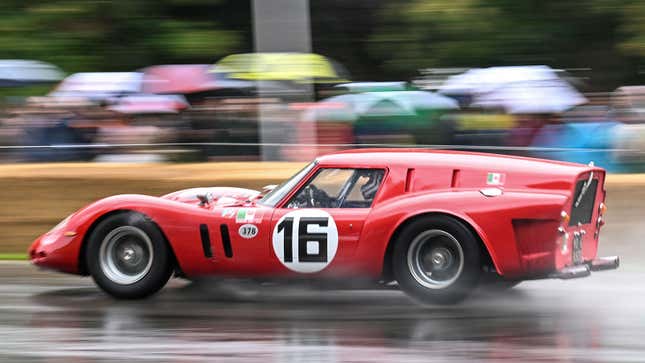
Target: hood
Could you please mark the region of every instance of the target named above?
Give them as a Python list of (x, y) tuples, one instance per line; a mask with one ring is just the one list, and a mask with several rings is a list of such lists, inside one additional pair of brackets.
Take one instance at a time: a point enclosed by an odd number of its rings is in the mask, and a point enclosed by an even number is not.
[(196, 195), (202, 194), (204, 195), (209, 194), (213, 197), (213, 205), (220, 206), (229, 206), (245, 204), (250, 201), (255, 199), (260, 193), (259, 191), (249, 189), (232, 187), (202, 187), (198, 188), (194, 188), (186, 189), (167, 194), (160, 198), (196, 205), (200, 202)]

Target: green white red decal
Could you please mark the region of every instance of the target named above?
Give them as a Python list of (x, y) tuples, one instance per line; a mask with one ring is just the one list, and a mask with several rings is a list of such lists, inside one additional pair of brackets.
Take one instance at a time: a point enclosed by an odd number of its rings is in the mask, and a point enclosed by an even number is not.
[(503, 185), (505, 182), (505, 174), (501, 173), (499, 173), (489, 172), (487, 175), (487, 179), (486, 184), (489, 185)]
[(235, 218), (236, 223), (258, 223), (262, 221), (263, 214), (262, 210), (251, 208), (241, 208), (237, 210)]

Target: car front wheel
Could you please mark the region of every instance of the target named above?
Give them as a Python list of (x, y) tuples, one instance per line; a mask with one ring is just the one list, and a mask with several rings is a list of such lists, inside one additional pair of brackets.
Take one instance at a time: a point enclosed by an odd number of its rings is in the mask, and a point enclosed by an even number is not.
[(90, 237), (86, 256), (88, 269), (96, 284), (107, 293), (117, 298), (132, 299), (144, 298), (159, 291), (167, 282), (173, 272), (172, 257), (164, 237), (155, 224), (146, 217), (137, 213), (123, 213), (110, 216), (100, 222), (93, 231)]
[(449, 304), (459, 302), (469, 295), (477, 285), (481, 271), (481, 254), (478, 240), (469, 229), (458, 220), (445, 216), (429, 216), (417, 219), (404, 227), (398, 238), (394, 247), (392, 264), (395, 277), (401, 289), (414, 298), (424, 303)]

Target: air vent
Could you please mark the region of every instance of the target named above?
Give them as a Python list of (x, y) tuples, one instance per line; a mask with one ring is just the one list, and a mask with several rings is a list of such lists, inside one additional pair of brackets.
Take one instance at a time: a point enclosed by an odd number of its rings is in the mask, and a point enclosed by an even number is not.
[(204, 256), (208, 258), (212, 258), (213, 257), (210, 239), (208, 226), (205, 224), (200, 224), (200, 233)]
[(226, 224), (221, 224), (220, 227), (220, 231), (222, 239), (222, 243), (225, 255), (227, 258), (231, 258), (233, 255), (233, 253), (230, 238), (228, 227)]

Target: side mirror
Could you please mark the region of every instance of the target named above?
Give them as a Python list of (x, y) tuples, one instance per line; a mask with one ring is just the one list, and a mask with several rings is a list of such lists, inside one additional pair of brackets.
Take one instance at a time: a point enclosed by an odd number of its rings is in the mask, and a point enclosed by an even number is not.
[(210, 203), (212, 203), (214, 198), (213, 197), (212, 193), (208, 192), (209, 193), (201, 194), (197, 194), (196, 196), (199, 200), (200, 201), (199, 206), (203, 206), (210, 205)]
[(263, 187), (262, 188), (262, 193), (263, 195), (268, 193), (275, 189), (278, 186), (274, 184), (271, 185), (267, 185)]

